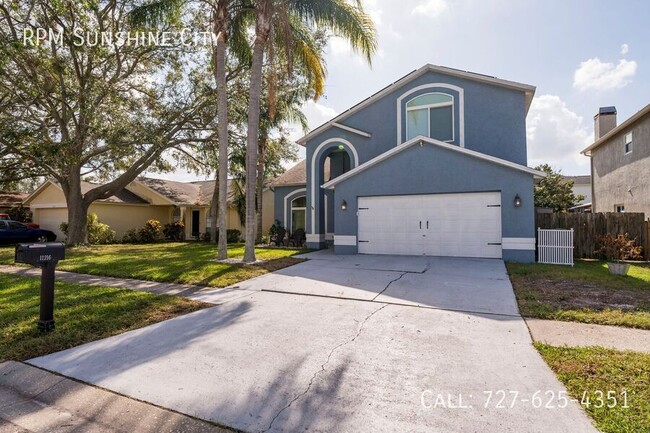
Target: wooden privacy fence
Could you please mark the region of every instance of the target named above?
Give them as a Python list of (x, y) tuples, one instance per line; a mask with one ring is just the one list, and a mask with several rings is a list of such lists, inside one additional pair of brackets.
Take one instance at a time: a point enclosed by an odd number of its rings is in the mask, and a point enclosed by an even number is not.
[(565, 229), (543, 229), (539, 228), (537, 231), (538, 263), (542, 263), (564, 265), (574, 265), (573, 257), (574, 243), (573, 239), (574, 229), (563, 230)]
[(636, 239), (636, 243), (644, 248), (645, 258), (649, 258), (650, 247), (649, 243), (650, 233), (650, 226), (643, 213), (537, 213), (536, 218), (536, 227), (543, 229), (574, 229), (574, 258), (597, 258), (596, 251), (599, 247), (598, 237), (608, 235), (628, 234), (631, 239)]

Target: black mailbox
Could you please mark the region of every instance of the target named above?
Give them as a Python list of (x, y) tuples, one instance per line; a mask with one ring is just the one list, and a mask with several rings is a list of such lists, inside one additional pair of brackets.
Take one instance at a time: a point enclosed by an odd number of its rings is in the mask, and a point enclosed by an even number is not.
[(65, 246), (61, 243), (55, 243), (50, 243), (18, 244), (15, 250), (15, 262), (29, 264), (33, 266), (41, 267), (52, 262), (55, 264), (59, 261), (65, 259)]
[(38, 323), (38, 329), (42, 332), (47, 332), (53, 330), (55, 325), (53, 316), (54, 298), (54, 285), (56, 264), (65, 258), (65, 248), (63, 244), (59, 243), (35, 243), (31, 244), (18, 244), (15, 249), (15, 262), (28, 264), (41, 268), (40, 309), (40, 315)]

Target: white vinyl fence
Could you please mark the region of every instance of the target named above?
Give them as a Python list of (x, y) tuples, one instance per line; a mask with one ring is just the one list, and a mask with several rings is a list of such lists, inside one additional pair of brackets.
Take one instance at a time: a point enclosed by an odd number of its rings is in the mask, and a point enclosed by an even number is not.
[(538, 263), (565, 265), (574, 265), (573, 257), (574, 243), (574, 233), (573, 229), (566, 230), (562, 229), (544, 229), (538, 228)]

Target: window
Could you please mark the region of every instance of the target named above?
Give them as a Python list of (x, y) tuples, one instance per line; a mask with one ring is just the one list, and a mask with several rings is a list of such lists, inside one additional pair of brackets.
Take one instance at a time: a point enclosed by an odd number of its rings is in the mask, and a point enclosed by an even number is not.
[(624, 139), (624, 148), (625, 154), (628, 154), (632, 152), (632, 132), (625, 134)]
[(454, 101), (451, 95), (440, 93), (428, 93), (416, 97), (407, 102), (406, 107), (406, 139), (409, 140), (420, 135), (436, 139), (442, 141), (454, 141)]
[(306, 197), (302, 196), (294, 199), (291, 203), (291, 233), (293, 233), (299, 229), (305, 230), (306, 212)]
[(19, 222), (14, 221), (10, 221), (7, 223), (8, 225), (9, 230), (27, 230), (28, 228), (27, 226)]
[(172, 214), (172, 222), (177, 222), (181, 220), (181, 211), (179, 207), (175, 207)]
[(615, 205), (615, 212), (620, 213), (624, 213), (625, 211), (625, 206), (623, 205)]

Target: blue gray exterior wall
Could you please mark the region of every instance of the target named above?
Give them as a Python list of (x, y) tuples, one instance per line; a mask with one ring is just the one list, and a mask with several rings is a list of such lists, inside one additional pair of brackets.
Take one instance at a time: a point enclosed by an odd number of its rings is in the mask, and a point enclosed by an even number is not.
[[(357, 236), (357, 197), (368, 196), (423, 194), (501, 191), (502, 231), (502, 238), (534, 238), (533, 175), (524, 172), (425, 143), (423, 146), (415, 145), (336, 185), (335, 190), (335, 199), (337, 203), (345, 199), (349, 208), (344, 211), (335, 206), (335, 235)], [(535, 258), (534, 250), (504, 250), (502, 255), (505, 260), (532, 262)], [(355, 246), (335, 246), (335, 252), (348, 254), (357, 252)], [(518, 209), (514, 205), (514, 198), (518, 194), (522, 200), (522, 205)]]
[[(291, 201), (296, 198), (306, 195), (305, 186), (289, 186), (287, 187), (274, 187), (274, 220), (279, 220), (284, 227), (289, 231), (291, 227)], [(286, 208), (284, 207), (286, 202)]]
[[(473, 150), (523, 165), (527, 164), (525, 119), (526, 115), (525, 94), (516, 90), (439, 73), (427, 72), (345, 119), (340, 123), (372, 134), (369, 138), (332, 126), (307, 141), (307, 233), (324, 234), (324, 213), (318, 204), (324, 201), (319, 187), (322, 183), (322, 162), (329, 151), (343, 144), (350, 156), (352, 168), (369, 160), (395, 147), (398, 143), (397, 100), (404, 94), (419, 87), (439, 83), (462, 89), (464, 112), (464, 147)], [(460, 96), (458, 91), (440, 86), (415, 91), (402, 100), (401, 120), (402, 142), (405, 141), (406, 126), (404, 105), (412, 98), (432, 91), (441, 91), (454, 96), (455, 137), (454, 144), (460, 144)], [(313, 161), (319, 178), (311, 186)], [(312, 242), (311, 247), (322, 247), (324, 242)], [(315, 214), (313, 228), (310, 211), (313, 207)], [(324, 145), (327, 141), (341, 139)], [(355, 151), (359, 160), (354, 159)]]

